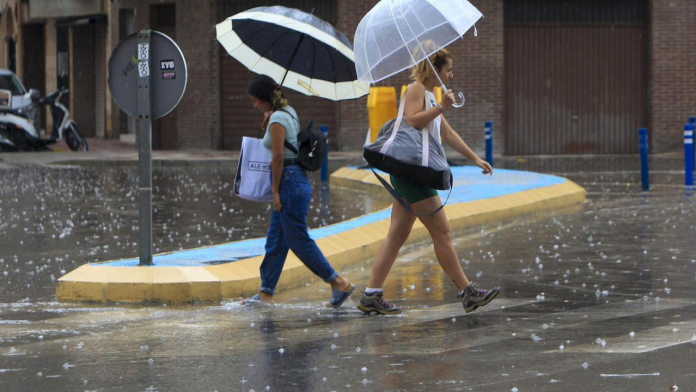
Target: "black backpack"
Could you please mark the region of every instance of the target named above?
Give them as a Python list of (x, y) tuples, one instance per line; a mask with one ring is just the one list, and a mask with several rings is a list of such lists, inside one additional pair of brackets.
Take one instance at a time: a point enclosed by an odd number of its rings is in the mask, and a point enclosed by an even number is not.
[[(314, 122), (312, 119), (306, 127), (298, 133), (297, 137), (299, 144), (299, 151), (285, 139), (284, 146), (299, 156), (291, 159), (286, 159), (284, 165), (298, 164), (308, 171), (316, 171), (321, 168), (328, 146), (328, 140), (327, 135), (314, 127)], [(299, 123), (299, 119), (295, 118), (290, 112), (280, 109), (279, 110), (288, 114)]]

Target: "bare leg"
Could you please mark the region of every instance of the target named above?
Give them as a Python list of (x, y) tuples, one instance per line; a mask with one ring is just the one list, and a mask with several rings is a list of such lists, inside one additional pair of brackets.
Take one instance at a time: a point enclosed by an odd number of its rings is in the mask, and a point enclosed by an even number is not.
[[(455, 249), (452, 242), (452, 233), (444, 209), (433, 215), (419, 218), (429, 232), (433, 242), (435, 253), (439, 263), (447, 275), (453, 280), (459, 291), (463, 290), (469, 285), (469, 281), (465, 275)], [(413, 204), (412, 207), (415, 213), (427, 213), (434, 210), (442, 204), (439, 196), (435, 196)]]
[(337, 278), (330, 282), (329, 283), (331, 287), (332, 290), (342, 290), (346, 288), (348, 286), (349, 282), (348, 280), (340, 276), (337, 277)]
[(408, 238), (416, 217), (403, 208), (399, 203), (394, 202), (392, 208), (391, 221), (389, 231), (387, 237), (382, 243), (375, 257), (367, 287), (374, 288), (382, 288), (397, 256), (399, 251)]
[(274, 296), (265, 292), (259, 292), (259, 297), (260, 301), (270, 304), (274, 304), (273, 297)]

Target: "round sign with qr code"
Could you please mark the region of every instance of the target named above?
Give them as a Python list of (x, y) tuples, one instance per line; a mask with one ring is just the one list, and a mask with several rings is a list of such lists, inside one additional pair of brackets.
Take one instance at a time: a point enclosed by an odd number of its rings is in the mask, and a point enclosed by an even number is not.
[(149, 77), (151, 100), (151, 115), (153, 119), (160, 118), (171, 112), (178, 104), (183, 96), (187, 83), (187, 67), (183, 54), (178, 46), (171, 38), (160, 32), (151, 30), (149, 45), (139, 42), (138, 36), (140, 32), (133, 33), (122, 40), (113, 52), (109, 61), (109, 70), (108, 83), (113, 99), (119, 107), (130, 116), (137, 117), (138, 113), (138, 84), (143, 77)]

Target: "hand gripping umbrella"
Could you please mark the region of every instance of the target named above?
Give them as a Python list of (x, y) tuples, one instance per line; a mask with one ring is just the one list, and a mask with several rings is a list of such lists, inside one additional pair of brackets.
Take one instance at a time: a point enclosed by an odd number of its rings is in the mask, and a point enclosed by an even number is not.
[(251, 71), (268, 75), (281, 85), (309, 96), (316, 96), (335, 101), (359, 98), (369, 93), (369, 84), (358, 81), (354, 62), (354, 55), (350, 42), (342, 33), (326, 22), (312, 15), (301, 11), (280, 6), (253, 8), (230, 17), (216, 26), (218, 40), (232, 57), (239, 61)]
[[(440, 83), (443, 91), (447, 91), (446, 86), (442, 83), (429, 58), (434, 53), (463, 36), (483, 15), (466, 0), (382, 0), (359, 22), (354, 41), (356, 69), (359, 81), (374, 83), (414, 66), (424, 60), (428, 61)], [(455, 108), (464, 105), (464, 95), (459, 91), (460, 103), (454, 103)]]

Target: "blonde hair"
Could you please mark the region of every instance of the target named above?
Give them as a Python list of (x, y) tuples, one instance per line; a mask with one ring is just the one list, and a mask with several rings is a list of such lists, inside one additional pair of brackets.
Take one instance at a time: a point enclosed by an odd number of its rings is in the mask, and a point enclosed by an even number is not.
[(281, 89), (279, 85), (278, 87), (271, 91), (270, 94), (270, 102), (274, 109), (275, 110), (282, 108), (288, 105), (288, 101), (284, 96), (283, 91), (282, 93)]
[[(433, 71), (429, 64), (425, 61), (422, 61), (412, 68), (411, 76), (412, 80), (419, 82), (423, 82), (430, 77), (433, 76)], [(443, 68), (452, 57), (448, 50), (443, 48), (438, 51), (430, 56), (429, 58), (435, 68), (439, 71)]]

